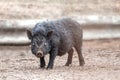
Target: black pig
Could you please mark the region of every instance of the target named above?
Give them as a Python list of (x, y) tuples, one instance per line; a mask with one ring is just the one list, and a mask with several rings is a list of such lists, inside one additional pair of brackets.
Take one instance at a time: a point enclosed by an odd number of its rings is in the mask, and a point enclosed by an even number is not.
[(40, 22), (42, 23), (37, 23), (33, 29), (32, 30), (32, 31), (27, 30), (27, 33), (28, 37), (31, 41), (31, 50), (34, 55), (39, 58), (40, 58), (40, 67), (43, 68), (45, 67), (45, 62), (44, 58), (46, 54), (50, 54), (49, 61), (47, 68), (48, 69), (52, 69), (53, 67), (55, 58), (57, 55), (60, 56), (65, 55), (63, 54), (68, 53), (68, 57), (67, 61), (65, 65), (68, 66), (72, 63), (72, 59), (73, 53), (74, 52), (73, 47), (75, 48), (78, 54), (79, 62), (80, 66), (83, 66), (85, 64), (84, 59), (82, 55), (82, 41), (83, 33), (81, 27), (79, 23), (69, 18), (64, 18), (62, 19), (50, 21)]

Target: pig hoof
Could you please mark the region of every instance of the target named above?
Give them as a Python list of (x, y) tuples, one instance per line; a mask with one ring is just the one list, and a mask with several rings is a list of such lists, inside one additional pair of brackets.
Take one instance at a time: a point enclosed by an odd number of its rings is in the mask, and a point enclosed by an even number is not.
[(52, 68), (45, 68), (48, 70), (52, 70)]
[(80, 63), (80, 66), (84, 66), (85, 64), (84, 60), (83, 62)]
[(45, 65), (41, 65), (40, 68), (45, 68)]
[(45, 69), (49, 70), (53, 68), (54, 67), (48, 67)]
[(68, 62), (67, 64), (66, 62), (65, 66), (69, 66)]
[(40, 67), (41, 69), (45, 69), (45, 67)]

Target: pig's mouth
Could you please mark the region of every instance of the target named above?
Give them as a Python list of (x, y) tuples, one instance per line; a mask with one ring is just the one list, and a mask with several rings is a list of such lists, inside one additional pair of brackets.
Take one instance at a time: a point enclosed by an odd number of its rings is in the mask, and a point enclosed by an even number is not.
[(40, 51), (36, 53), (36, 57), (38, 57), (39, 58), (45, 56), (42, 54), (44, 53)]

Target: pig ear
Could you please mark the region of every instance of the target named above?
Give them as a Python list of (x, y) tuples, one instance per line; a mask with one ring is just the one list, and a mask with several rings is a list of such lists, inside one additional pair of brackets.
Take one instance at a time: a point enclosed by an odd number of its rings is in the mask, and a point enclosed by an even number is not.
[(47, 34), (47, 37), (51, 37), (53, 33), (53, 31), (49, 31)]
[(31, 40), (32, 36), (32, 34), (30, 30), (27, 30), (27, 35), (30, 40)]

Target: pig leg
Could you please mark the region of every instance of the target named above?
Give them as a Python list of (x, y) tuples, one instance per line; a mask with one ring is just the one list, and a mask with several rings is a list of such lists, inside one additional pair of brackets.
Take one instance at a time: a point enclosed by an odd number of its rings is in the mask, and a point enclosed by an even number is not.
[(47, 69), (52, 69), (54, 65), (54, 61), (58, 51), (58, 48), (53, 48), (51, 52), (50, 53), (49, 63), (48, 64)]
[(68, 65), (72, 63), (73, 51), (74, 53), (73, 47), (72, 50), (71, 48), (69, 52), (68, 50), (68, 56), (67, 61), (65, 65), (66, 66), (70, 66)]
[(79, 62), (80, 66), (84, 66), (85, 62), (82, 54), (82, 48), (81, 50), (82, 46), (77, 44), (75, 47), (76, 50), (78, 54)]
[(45, 64), (46, 66), (45, 62), (44, 57), (41, 57), (40, 60), (40, 66), (41, 68), (45, 68)]

